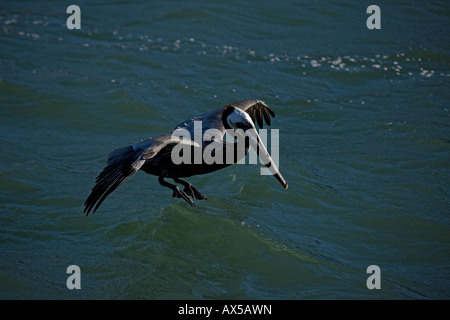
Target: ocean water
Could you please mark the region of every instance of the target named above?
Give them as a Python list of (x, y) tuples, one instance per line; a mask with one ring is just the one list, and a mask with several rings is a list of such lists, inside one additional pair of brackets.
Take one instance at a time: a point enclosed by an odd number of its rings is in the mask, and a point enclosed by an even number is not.
[[(450, 299), (450, 40), (450, 4), (446, 1), (333, 1), (325, 3), (314, 1), (109, 1), (99, 0), (75, 2), (80, 7), (81, 29), (67, 29), (67, 4), (59, 1), (10, 1), (0, 4), (0, 260), (0, 299)], [(259, 175), (259, 165), (235, 165), (214, 173), (187, 179), (209, 198), (193, 208), (158, 184), (156, 177), (140, 172), (109, 196), (94, 215), (82, 216), (83, 205), (111, 150), (154, 136), (169, 133), (176, 124), (238, 99), (262, 99), (277, 113), (271, 127), (279, 130), (279, 168), (290, 187), (285, 191), (273, 177)], [(381, 10), (381, 29), (368, 30), (366, 7), (375, 3)], [(79, 265), (81, 290), (67, 288), (69, 265)], [(369, 289), (366, 282), (376, 275), (381, 289)], [(367, 273), (368, 266), (378, 265), (380, 273)]]

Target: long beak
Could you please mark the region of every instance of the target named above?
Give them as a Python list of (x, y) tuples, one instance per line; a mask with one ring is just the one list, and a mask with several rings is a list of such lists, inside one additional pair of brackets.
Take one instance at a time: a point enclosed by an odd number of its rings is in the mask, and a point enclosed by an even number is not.
[[(255, 128), (247, 130), (251, 132), (247, 135), (250, 141), (250, 145), (256, 150), (259, 157), (261, 161), (270, 171), (286, 190), (288, 185), (279, 170), (275, 163), (268, 152), (264, 144), (261, 140)], [(254, 147), (257, 146), (257, 149)]]

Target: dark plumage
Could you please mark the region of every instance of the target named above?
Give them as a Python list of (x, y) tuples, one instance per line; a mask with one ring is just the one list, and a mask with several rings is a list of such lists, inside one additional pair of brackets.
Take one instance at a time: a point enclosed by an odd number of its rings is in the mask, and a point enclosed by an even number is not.
[[(160, 184), (171, 189), (173, 193), (173, 197), (182, 198), (192, 206), (196, 206), (191, 198), (206, 200), (207, 198), (188, 182), (179, 179), (196, 175), (208, 173), (224, 168), (240, 160), (249, 151), (249, 143), (245, 142), (245, 152), (237, 155), (237, 143), (231, 143), (222, 140), (226, 129), (255, 129), (254, 122), (262, 129), (264, 121), (269, 126), (271, 118), (276, 114), (261, 100), (242, 100), (193, 118), (177, 125), (171, 135), (164, 135), (141, 141), (125, 147), (117, 149), (111, 152), (106, 166), (98, 176), (91, 192), (84, 205), (84, 212), (87, 216), (91, 211), (95, 212), (108, 195), (115, 190), (139, 170), (157, 176)], [(203, 159), (197, 164), (192, 160), (190, 164), (184, 163), (174, 164), (171, 157), (174, 146), (190, 148), (192, 156), (197, 151), (202, 151), (212, 143), (218, 143), (223, 150), (224, 161), (227, 153), (233, 151), (235, 156), (232, 163), (216, 163), (208, 164)], [(221, 134), (220, 140), (215, 137), (214, 141), (201, 140), (201, 145), (195, 140), (185, 139), (181, 140), (172, 136), (181, 130), (189, 132), (192, 138), (194, 135), (194, 121), (201, 121), (203, 136), (208, 129), (217, 129)], [(270, 161), (267, 167), (272, 167), (273, 174), (286, 189), (287, 185), (258, 136), (254, 139), (266, 154)], [(175, 182), (184, 186), (184, 191), (175, 185), (168, 183), (164, 178), (172, 178)]]

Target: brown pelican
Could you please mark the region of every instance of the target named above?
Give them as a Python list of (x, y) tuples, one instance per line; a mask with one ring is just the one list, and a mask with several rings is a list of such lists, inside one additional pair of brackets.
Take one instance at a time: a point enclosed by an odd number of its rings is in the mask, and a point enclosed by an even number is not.
[[(182, 198), (193, 207), (195, 205), (191, 198), (202, 200), (208, 199), (188, 182), (180, 179), (196, 175), (209, 173), (226, 167), (238, 161), (248, 153), (250, 146), (257, 147), (257, 151), (261, 160), (286, 190), (288, 186), (255, 130), (255, 121), (261, 129), (264, 121), (270, 126), (270, 119), (276, 115), (262, 100), (241, 100), (193, 118), (176, 126), (171, 135), (163, 135), (136, 143), (113, 151), (109, 155), (107, 165), (98, 176), (91, 192), (84, 204), (84, 212), (87, 216), (93, 208), (93, 214), (105, 199), (109, 195), (139, 170), (157, 176), (159, 183), (173, 191), (173, 197)], [(202, 158), (199, 163), (193, 159), (196, 152), (204, 150), (213, 144), (221, 148), (213, 150), (222, 151), (223, 161), (218, 161), (211, 163)], [(187, 139), (173, 134), (183, 131), (193, 135), (198, 134), (195, 129), (195, 123), (201, 123), (201, 134), (205, 135), (212, 129), (216, 129), (213, 137), (196, 142), (196, 139)], [(176, 164), (173, 160), (173, 152), (175, 148), (191, 151), (190, 157), (195, 161), (187, 161)], [(222, 140), (228, 129), (248, 131), (253, 129), (254, 135), (236, 135), (235, 143)], [(172, 178), (174, 182), (184, 186), (184, 190), (166, 181), (165, 178)], [(238, 143), (245, 140), (244, 152), (238, 153)], [(226, 156), (231, 153), (233, 157), (231, 161)]]

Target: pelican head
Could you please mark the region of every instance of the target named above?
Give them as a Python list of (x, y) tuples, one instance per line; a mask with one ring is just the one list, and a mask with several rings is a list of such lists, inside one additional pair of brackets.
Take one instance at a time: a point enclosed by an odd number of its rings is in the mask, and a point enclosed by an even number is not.
[(225, 128), (230, 129), (241, 129), (245, 131), (249, 129), (255, 129), (255, 126), (251, 118), (248, 113), (240, 109), (233, 106), (229, 106), (225, 111), (226, 115), (226, 124)]
[[(251, 146), (256, 147), (256, 151), (260, 159), (275, 177), (282, 185), (285, 189), (289, 188), (287, 184), (276, 165), (272, 159), (260, 137), (252, 120), (248, 113), (231, 105), (224, 110), (223, 117), (223, 122), (226, 129), (233, 129), (237, 134), (238, 139), (246, 136), (249, 138)], [(241, 129), (245, 134), (243, 137), (236, 129)]]

